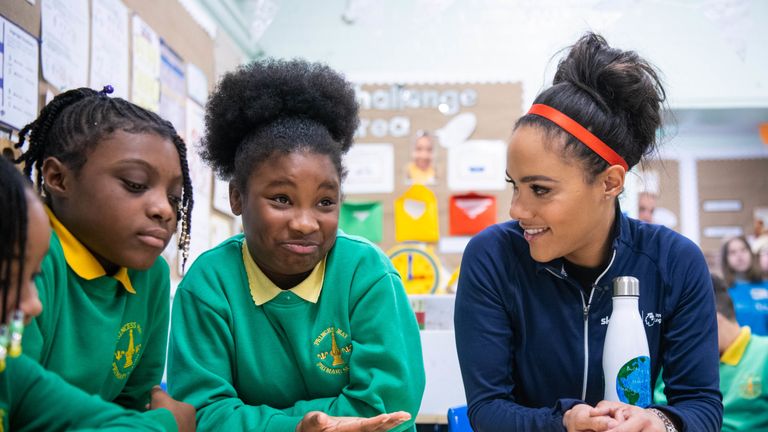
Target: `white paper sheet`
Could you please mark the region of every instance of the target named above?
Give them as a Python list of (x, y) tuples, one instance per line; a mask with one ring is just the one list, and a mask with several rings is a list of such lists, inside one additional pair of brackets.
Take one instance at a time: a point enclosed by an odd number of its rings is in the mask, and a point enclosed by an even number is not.
[(202, 105), (206, 103), (208, 91), (208, 82), (207, 78), (202, 70), (194, 64), (188, 63), (186, 67), (187, 83), (187, 92), (190, 98)]
[(349, 172), (342, 187), (343, 192), (347, 194), (364, 193), (392, 193), (394, 189), (394, 150), (392, 144), (354, 144), (344, 158), (344, 164)]
[(66, 90), (86, 86), (88, 81), (88, 41), (90, 24), (88, 6), (88, 0), (43, 0), (41, 6), (42, 10), (41, 16), (42, 66), (44, 79), (54, 87), (60, 90)]
[(20, 129), (27, 124), (34, 120), (37, 115), (38, 99), (38, 43), (36, 39), (14, 24), (0, 17), (0, 121), (16, 129)]
[(98, 90), (109, 84), (114, 88), (113, 97), (128, 98), (129, 78), (129, 39), (128, 8), (119, 0), (93, 0), (92, 18), (90, 86)]
[(155, 112), (159, 110), (160, 84), (159, 80), (160, 66), (160, 43), (157, 34), (137, 14), (132, 17), (132, 36), (133, 44), (132, 69), (133, 73), (132, 88), (132, 101), (138, 105)]
[(185, 109), (186, 97), (185, 74), (184, 61), (161, 39), (160, 44), (161, 61), (160, 66), (160, 86), (159, 115), (173, 124), (179, 134), (186, 139), (186, 121), (187, 113)]
[(506, 148), (504, 142), (500, 140), (471, 140), (458, 145), (452, 146), (448, 151), (448, 184), (450, 191), (505, 190)]
[(202, 160), (198, 151), (200, 142), (204, 129), (204, 109), (189, 98), (186, 102), (186, 139), (188, 164), (193, 187), (195, 204), (193, 210), (189, 263), (193, 262), (197, 257), (211, 246), (208, 222), (211, 218), (211, 204), (212, 172)]

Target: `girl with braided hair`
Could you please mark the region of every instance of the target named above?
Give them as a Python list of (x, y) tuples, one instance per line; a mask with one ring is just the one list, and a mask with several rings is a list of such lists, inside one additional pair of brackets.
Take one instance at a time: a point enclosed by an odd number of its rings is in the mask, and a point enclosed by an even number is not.
[[(143, 411), (150, 400), (153, 387), (161, 382), (164, 370), (169, 320), (170, 279), (168, 265), (160, 256), (181, 220), (180, 249), (187, 250), (193, 201), (185, 145), (170, 123), (155, 114), (122, 99), (109, 97), (111, 86), (100, 92), (84, 87), (57, 95), (42, 111), (38, 118), (20, 131), (19, 148), (28, 141), (28, 147), (18, 160), (27, 176), (35, 175), (37, 189), (42, 194), (53, 231), (49, 250), (36, 281), (44, 311), (27, 328), (25, 338), (26, 352), (46, 368), (86, 391), (128, 408)], [(146, 413), (167, 422), (175, 421), (166, 410), (157, 410)]]
[(342, 155), (350, 148), (359, 117), (353, 87), (328, 66), (300, 61), (267, 60), (256, 62), (225, 75), (207, 103), (203, 158), (230, 183), (230, 203), (234, 214), (242, 215), (244, 233), (231, 238), (199, 257), (180, 284), (174, 299), (168, 369), (168, 388), (172, 396), (196, 406), (199, 429), (235, 431), (359, 431), (412, 430), (425, 383), (419, 331), (400, 278), (390, 261), (375, 245), (337, 230), (343, 175)]
[[(41, 269), (41, 264), (48, 250), (51, 233), (49, 221), (41, 202), (29, 183), (10, 161), (0, 156), (0, 430), (51, 431), (92, 428), (104, 431), (130, 430), (151, 431), (176, 431), (176, 424), (166, 425), (153, 419), (104, 400), (97, 395), (91, 395), (65, 381), (56, 374), (46, 370), (22, 352), (22, 327), (42, 312), (34, 280)], [(152, 408), (167, 408), (173, 412), (193, 411), (192, 407), (175, 401), (162, 392), (156, 391), (153, 395)]]

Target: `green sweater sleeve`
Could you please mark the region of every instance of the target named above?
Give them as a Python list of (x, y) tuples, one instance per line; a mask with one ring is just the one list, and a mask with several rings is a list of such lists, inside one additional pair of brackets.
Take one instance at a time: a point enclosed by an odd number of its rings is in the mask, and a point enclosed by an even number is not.
[(425, 385), (425, 377), (418, 326), (399, 277), (387, 273), (357, 299), (352, 308), (350, 325), (353, 330), (353, 354), (350, 358), (349, 383), (338, 397), (300, 401), (285, 412), (289, 415), (300, 416), (310, 411), (321, 411), (333, 416), (344, 416), (355, 415), (363, 417), (371, 417), (379, 414), (400, 411), (409, 412), (413, 419), (394, 430), (405, 430), (413, 426), (419, 408)]
[(152, 286), (142, 287), (146, 289), (156, 290), (152, 297), (155, 303), (151, 317), (151, 327), (143, 345), (143, 351), (140, 361), (132, 372), (119, 396), (113, 401), (122, 406), (140, 411), (145, 411), (145, 405), (149, 402), (151, 389), (162, 381), (165, 366), (170, 314), (170, 279), (168, 267), (161, 256), (162, 262), (157, 264), (160, 268)]
[(8, 360), (7, 368), (0, 379), (0, 391), (10, 407), (10, 430), (29, 431), (82, 430), (95, 430), (111, 432), (122, 431), (176, 431), (175, 421), (170, 426), (166, 423), (155, 421), (148, 416), (121, 408), (117, 405), (105, 401), (98, 396), (90, 395), (67, 383), (57, 375), (47, 371), (32, 360), (23, 355), (18, 358)]
[(240, 400), (232, 383), (234, 342), (228, 324), (231, 320), (230, 310), (223, 308), (215, 309), (198, 298), (188, 290), (179, 288), (174, 299), (168, 365), (168, 389), (173, 398), (192, 404), (197, 410), (197, 426), (199, 430), (281, 431), (293, 431), (301, 418), (297, 416), (289, 416), (283, 411), (267, 406), (249, 406)]

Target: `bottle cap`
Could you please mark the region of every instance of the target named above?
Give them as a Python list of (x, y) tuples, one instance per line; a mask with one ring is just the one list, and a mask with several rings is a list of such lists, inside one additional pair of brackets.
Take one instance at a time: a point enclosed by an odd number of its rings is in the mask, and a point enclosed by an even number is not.
[(630, 276), (622, 276), (616, 277), (613, 281), (613, 296), (635, 296), (639, 297), (639, 282), (637, 278)]

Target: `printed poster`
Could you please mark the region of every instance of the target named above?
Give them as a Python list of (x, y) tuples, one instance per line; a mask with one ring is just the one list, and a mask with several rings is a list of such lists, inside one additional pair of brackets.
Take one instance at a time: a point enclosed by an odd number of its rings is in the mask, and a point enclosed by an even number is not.
[(16, 129), (20, 129), (35, 119), (37, 115), (38, 101), (38, 43), (36, 39), (11, 22), (0, 17), (0, 121)]
[(125, 5), (119, 0), (93, 0), (92, 16), (91, 53), (90, 87), (100, 91), (105, 85), (111, 85), (114, 90), (111, 96), (129, 99), (129, 12)]
[(88, 41), (90, 25), (88, 6), (88, 0), (44, 0), (41, 4), (41, 18), (42, 64), (43, 78), (54, 87), (61, 91), (86, 86), (88, 82), (88, 54), (89, 46)]
[(134, 15), (132, 21), (132, 36), (133, 44), (132, 71), (133, 75), (131, 100), (138, 105), (154, 112), (158, 112), (160, 95), (160, 44), (158, 36), (138, 15)]

